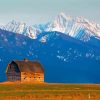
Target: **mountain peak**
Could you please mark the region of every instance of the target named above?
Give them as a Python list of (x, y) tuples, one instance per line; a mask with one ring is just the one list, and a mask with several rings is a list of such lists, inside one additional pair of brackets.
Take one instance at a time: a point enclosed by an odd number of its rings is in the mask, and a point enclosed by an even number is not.
[(58, 14), (57, 18), (61, 18), (67, 20), (71, 20), (73, 18), (69, 15), (64, 14), (66, 13), (60, 12), (62, 13)]
[(9, 24), (13, 24), (14, 25), (18, 24), (22, 25), (26, 25), (26, 23), (24, 22), (19, 22), (15, 20), (11, 20), (11, 21), (7, 23)]
[(58, 14), (58, 17), (61, 17), (66, 18), (66, 14), (62, 12)]
[[(62, 32), (72, 37), (76, 38), (76, 37), (83, 40), (84, 36), (87, 41), (86, 37), (87, 38), (88, 37), (95, 36), (100, 38), (100, 28), (98, 24), (91, 22), (85, 18), (81, 16), (79, 17), (73, 18), (70, 16), (63, 13), (60, 13), (55, 19), (52, 23), (51, 27), (52, 25), (53, 27), (54, 25), (53, 30), (57, 31)], [(81, 31), (81, 35), (79, 35), (80, 33)]]
[(26, 23), (20, 22), (16, 22), (18, 21), (13, 20), (6, 25), (2, 27), (0, 27), (1, 29), (17, 33), (22, 34), (29, 37), (33, 39), (37, 39), (38, 35), (42, 33), (43, 32), (48, 32), (55, 31), (60, 32), (64, 34), (68, 35), (74, 38), (76, 38), (83, 41), (87, 41), (90, 40), (91, 36), (94, 36), (99, 38), (100, 40), (100, 25), (95, 23), (91, 22), (85, 18), (84, 17), (80, 17), (72, 18), (71, 16), (64, 14), (66, 13), (61, 12), (56, 18), (55, 16), (55, 19), (48, 23), (44, 25), (43, 24), (41, 25), (42, 24), (37, 25), (27, 26)]

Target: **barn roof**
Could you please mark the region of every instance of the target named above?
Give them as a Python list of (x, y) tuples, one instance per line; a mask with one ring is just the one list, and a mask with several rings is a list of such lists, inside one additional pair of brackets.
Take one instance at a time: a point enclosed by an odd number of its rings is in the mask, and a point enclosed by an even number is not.
[(22, 72), (30, 72), (43, 73), (44, 71), (42, 66), (38, 61), (34, 61), (25, 60), (21, 61), (12, 61), (13, 64), (13, 62), (16, 63), (21, 73)]

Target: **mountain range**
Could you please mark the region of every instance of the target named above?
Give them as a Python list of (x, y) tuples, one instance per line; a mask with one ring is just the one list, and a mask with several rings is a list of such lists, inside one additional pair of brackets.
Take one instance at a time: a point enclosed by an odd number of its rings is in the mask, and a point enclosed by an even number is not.
[[(51, 32), (55, 31), (60, 32), (75, 38), (79, 39), (83, 41), (87, 41), (89, 40), (91, 36), (96, 36), (94, 37), (100, 38), (100, 25), (95, 23), (96, 22), (91, 22), (88, 20), (82, 17), (79, 17), (73, 18), (70, 16), (65, 15), (64, 13), (60, 13), (55, 19), (51, 21), (46, 23), (47, 24), (32, 25), (28, 26), (27, 24), (22, 22), (18, 22), (13, 20), (7, 24), (3, 26), (2, 27), (2, 24), (0, 28), (4, 30), (10, 31), (16, 33), (22, 34), (29, 37), (33, 39), (36, 39), (38, 36), (39, 35), (44, 32)], [(45, 38), (43, 38), (43, 42), (45, 42)]]
[(8, 63), (13, 60), (21, 60), (25, 58), (27, 58), (31, 60), (37, 60), (41, 62), (44, 68), (45, 72), (45, 81), (48, 82), (78, 83), (100, 83), (100, 73), (99, 75), (100, 69), (100, 27), (98, 24), (91, 22), (86, 19), (82, 17), (73, 18), (69, 16), (66, 16), (64, 13), (60, 13), (54, 20), (45, 24), (36, 25), (28, 26), (24, 23), (13, 21), (10, 22), (6, 25), (0, 27), (0, 73), (2, 73), (1, 78), (0, 76), (0, 81), (5, 81), (6, 79), (6, 74), (4, 73), (6, 69)]

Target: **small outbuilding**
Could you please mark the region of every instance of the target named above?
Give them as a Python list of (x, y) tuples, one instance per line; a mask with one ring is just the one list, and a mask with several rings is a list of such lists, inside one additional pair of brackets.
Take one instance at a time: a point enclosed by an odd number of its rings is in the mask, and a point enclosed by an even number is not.
[(12, 62), (8, 64), (6, 71), (8, 81), (14, 81), (29, 82), (44, 82), (44, 70), (42, 65), (37, 61), (30, 61), (26, 59), (22, 61), (10, 61)]

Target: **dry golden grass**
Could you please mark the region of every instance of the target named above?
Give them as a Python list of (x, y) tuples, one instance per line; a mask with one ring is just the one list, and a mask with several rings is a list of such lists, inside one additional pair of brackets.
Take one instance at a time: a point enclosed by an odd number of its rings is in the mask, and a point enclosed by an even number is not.
[(45, 83), (28, 83), (12, 82), (7, 82), (3, 83), (0, 83), (0, 100), (100, 100), (100, 85), (96, 84), (55, 84), (51, 83), (53, 84)]

